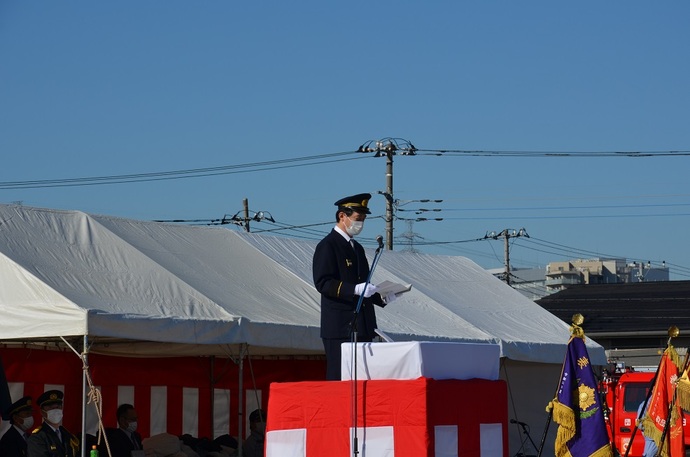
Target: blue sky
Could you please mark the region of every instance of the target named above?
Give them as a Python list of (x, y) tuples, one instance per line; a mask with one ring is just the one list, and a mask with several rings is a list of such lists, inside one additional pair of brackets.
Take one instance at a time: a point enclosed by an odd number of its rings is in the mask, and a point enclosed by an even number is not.
[[(365, 244), (384, 231), (386, 159), (353, 152), (366, 141), (395, 136), (411, 142), (421, 151), (417, 156), (394, 156), (394, 197), (400, 204), (395, 223), (395, 250), (407, 247), (400, 236), (412, 230), (418, 251), (468, 257), (489, 269), (503, 266), (503, 242), (480, 240), (487, 231), (525, 228), (530, 238), (513, 238), (511, 248), (512, 267), (531, 267), (565, 259), (616, 256), (656, 264), (665, 260), (671, 267), (672, 279), (690, 279), (690, 246), (685, 237), (690, 217), (689, 156), (629, 157), (600, 154), (617, 151), (690, 151), (690, 27), (690, 3), (627, 1), (593, 2), (509, 1), (463, 2), (303, 2), (157, 1), (77, 2), (3, 0), (0, 4), (0, 202), (104, 214), (146, 220), (211, 220), (238, 213), (246, 197), (251, 211), (268, 211), (277, 223), (255, 222), (251, 230), (318, 240), (331, 227), (337, 198), (370, 191), (373, 213), (361, 235)], [(234, 166), (199, 177), (82, 186), (26, 188), (27, 181), (103, 177)], [(535, 151), (534, 156), (493, 154), (507, 151)], [(444, 218), (440, 221), (405, 222), (418, 217)], [(477, 155), (436, 151), (488, 151)], [(418, 215), (410, 209), (441, 209)], [(442, 203), (417, 203), (423, 199), (441, 199)]]

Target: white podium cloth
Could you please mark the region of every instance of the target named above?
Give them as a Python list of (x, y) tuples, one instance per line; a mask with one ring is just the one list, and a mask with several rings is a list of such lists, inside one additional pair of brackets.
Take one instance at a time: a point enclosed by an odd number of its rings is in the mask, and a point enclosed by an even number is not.
[[(449, 343), (438, 342), (388, 342), (384, 343), (357, 343), (357, 380), (388, 379), (408, 380), (423, 377), (440, 380), (449, 379), (465, 380), (474, 378), (495, 380), (499, 378), (500, 348), (498, 344)], [(352, 355), (353, 343), (343, 343), (341, 347), (341, 380), (349, 380), (353, 379), (354, 363)]]

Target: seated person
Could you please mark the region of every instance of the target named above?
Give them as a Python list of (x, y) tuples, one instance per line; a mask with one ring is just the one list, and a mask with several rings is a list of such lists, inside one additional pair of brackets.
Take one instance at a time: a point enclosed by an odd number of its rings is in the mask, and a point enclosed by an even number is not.
[(249, 415), (249, 423), (251, 432), (249, 437), (243, 442), (243, 455), (246, 457), (264, 457), (264, 449), (266, 418), (266, 412), (260, 409), (256, 409)]
[[(112, 457), (131, 457), (133, 451), (143, 450), (141, 436), (136, 432), (138, 419), (136, 411), (132, 404), (123, 404), (118, 407), (116, 414), (118, 427), (106, 429), (106, 436)], [(103, 449), (103, 455), (107, 455), (107, 451)]]

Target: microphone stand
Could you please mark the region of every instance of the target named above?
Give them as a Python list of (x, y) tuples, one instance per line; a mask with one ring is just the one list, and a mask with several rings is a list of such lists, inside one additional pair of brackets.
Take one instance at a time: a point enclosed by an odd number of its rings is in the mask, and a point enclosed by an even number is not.
[(379, 239), (379, 245), (375, 253), (374, 259), (371, 266), (369, 274), (366, 279), (363, 291), (359, 298), (353, 317), (351, 324), (352, 332), (352, 353), (351, 355), (352, 359), (351, 363), (352, 367), (352, 395), (353, 447), (353, 454), (355, 457), (359, 454), (358, 445), (357, 420), (358, 409), (357, 408), (358, 397), (357, 388), (357, 337), (358, 333), (357, 324), (358, 317), (363, 303), (364, 295), (367, 287), (370, 283), (373, 273), (381, 256), (383, 245)]
[[(525, 455), (524, 450), (527, 440), (533, 445), (534, 450), (538, 452), (538, 449), (529, 432), (529, 428), (526, 423), (514, 420), (511, 420), (511, 423), (514, 423), (521, 427), (522, 431), (526, 438), (523, 438), (522, 445), (516, 454), (516, 456)], [(522, 455), (519, 451), (523, 451)]]

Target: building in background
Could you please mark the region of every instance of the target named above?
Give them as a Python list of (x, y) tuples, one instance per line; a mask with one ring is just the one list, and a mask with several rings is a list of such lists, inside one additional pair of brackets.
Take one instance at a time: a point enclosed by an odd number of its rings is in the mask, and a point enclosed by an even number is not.
[(625, 259), (619, 258), (605, 259), (596, 258), (583, 260), (581, 259), (562, 262), (552, 262), (547, 265), (545, 286), (547, 294), (551, 294), (573, 285), (584, 284), (609, 284), (664, 281), (669, 281), (669, 270), (664, 263), (658, 267), (652, 266), (651, 262), (643, 263), (633, 261), (629, 264)]
[(669, 327), (676, 326), (681, 332), (671, 343), (678, 349), (683, 348), (683, 353), (690, 344), (690, 335), (687, 330), (690, 326), (690, 281), (651, 281), (647, 282), (583, 285), (575, 285), (536, 301), (536, 303), (570, 325), (573, 314), (581, 314), (584, 318), (583, 328), (587, 336), (603, 346), (610, 360), (629, 366), (656, 366), (669, 338)]
[[(513, 268), (510, 272), (511, 276), (510, 281), (511, 286), (530, 299), (535, 300), (566, 289), (571, 286), (579, 285), (612, 284), (669, 281), (669, 269), (663, 261), (661, 265), (653, 265), (649, 262), (630, 262), (622, 258), (613, 258), (609, 259), (596, 258), (592, 259), (581, 259), (553, 262), (549, 263), (545, 268), (535, 268), (529, 269)], [(489, 270), (496, 277), (504, 279), (505, 271), (501, 268)]]

